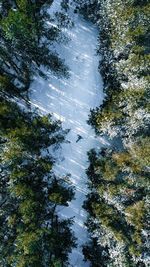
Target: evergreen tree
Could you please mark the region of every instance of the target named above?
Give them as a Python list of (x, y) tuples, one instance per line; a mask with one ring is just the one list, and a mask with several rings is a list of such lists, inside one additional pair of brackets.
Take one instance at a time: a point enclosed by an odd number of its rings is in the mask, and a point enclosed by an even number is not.
[[(81, 6), (81, 11), (90, 19), (97, 24), (100, 30), (100, 45), (98, 48), (98, 54), (101, 53), (102, 57), (99, 68), (104, 78), (104, 88), (106, 95), (104, 102), (99, 108), (92, 110), (89, 119), (89, 123), (94, 127), (97, 134), (103, 135), (111, 139), (109, 148), (103, 148), (100, 152), (92, 150), (89, 154), (89, 160), (90, 164), (87, 173), (89, 180), (89, 187), (91, 192), (87, 197), (84, 207), (89, 213), (87, 224), (91, 237), (91, 242), (85, 246), (84, 252), (85, 258), (91, 260), (91, 266), (148, 266), (148, 229), (149, 193), (149, 117), (149, 51), (149, 17), (148, 15), (150, 8), (148, 1), (128, 1), (115, 0), (113, 1), (106, 0), (102, 1), (89, 1), (88, 5)], [(97, 255), (106, 255), (107, 259), (96, 260), (96, 253), (103, 251)]]
[(1, 242), (0, 249), (0, 260), (1, 266), (55, 266), (56, 262), (59, 262), (59, 266), (66, 266), (68, 259), (68, 254), (71, 250), (71, 247), (75, 246), (75, 240), (72, 232), (70, 228), (73, 220), (64, 220), (60, 219), (55, 209), (59, 205), (67, 206), (74, 195), (73, 190), (64, 178), (58, 178), (53, 174), (52, 169), (54, 162), (52, 155), (43, 152), (47, 150), (50, 146), (55, 146), (64, 140), (64, 134), (59, 123), (53, 122), (49, 116), (41, 117), (36, 114), (28, 113), (23, 111), (14, 103), (1, 99), (1, 141), (1, 157), (2, 161), (1, 180), (1, 201), (0, 205), (1, 213), (1, 218), (0, 222), (1, 226), (0, 235)]
[(68, 181), (68, 177), (56, 177), (52, 169), (55, 162), (53, 156), (50, 152), (49, 148), (58, 148), (61, 143), (65, 141), (65, 137), (68, 131), (63, 131), (59, 121), (53, 121), (51, 115), (43, 116), (34, 111), (29, 110), (25, 103), (25, 111), (16, 102), (16, 97), (24, 97), (24, 92), (28, 89), (34, 73), (45, 76), (44, 72), (41, 72), (40, 67), (42, 65), (59, 75), (68, 76), (68, 69), (56, 53), (50, 50), (50, 46), (62, 36), (60, 27), (56, 26), (46, 27), (47, 20), (54, 21), (47, 12), (47, 8), (51, 5), (53, 1), (39, 1), (17, 0), (11, 1), (7, 1), (1, 1), (0, 32), (1, 33), (0, 58), (1, 65), (0, 70), (0, 98), (1, 102), (0, 113), (0, 152), (1, 156), (0, 203), (0, 265), (4, 267), (8, 266), (25, 267), (45, 267), (49, 266), (58, 267), (68, 266), (68, 254), (75, 245), (75, 239), (71, 229), (72, 219), (61, 219), (58, 212), (58, 207), (63, 206), (67, 206), (74, 196), (74, 192), (73, 188)]
[[(60, 58), (58, 54), (50, 49), (51, 42), (57, 41), (61, 31), (58, 26), (52, 26), (48, 28), (46, 24), (47, 20), (52, 20), (51, 16), (46, 12), (46, 9), (43, 9), (43, 4), (47, 1), (27, 1), (17, 0), (7, 5), (7, 11), (5, 16), (1, 11), (0, 27), (1, 35), (1, 51), (0, 56), (1, 64), (0, 73), (3, 77), (7, 76), (11, 81), (14, 85), (18, 87), (18, 91), (24, 91), (28, 89), (33, 75), (35, 71), (44, 76), (39, 67), (42, 65), (54, 72), (58, 75), (68, 75), (68, 69)], [(1, 5), (4, 6), (2, 10), (4, 9), (5, 5)]]

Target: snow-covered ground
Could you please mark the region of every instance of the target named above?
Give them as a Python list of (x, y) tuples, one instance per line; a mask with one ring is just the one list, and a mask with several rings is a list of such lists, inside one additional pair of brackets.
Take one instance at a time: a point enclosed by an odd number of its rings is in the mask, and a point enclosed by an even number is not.
[[(98, 33), (97, 28), (91, 23), (84, 20), (80, 15), (74, 14), (74, 18), (73, 18), (75, 25), (72, 29), (66, 30), (66, 34), (70, 37), (71, 41), (66, 45), (60, 45), (58, 49), (60, 56), (64, 58), (66, 63), (69, 67), (71, 76), (68, 80), (64, 79), (59, 79), (47, 72), (48, 80), (37, 77), (32, 84), (31, 89), (31, 102), (44, 113), (52, 113), (56, 119), (61, 119), (63, 128), (71, 129), (67, 137), (70, 143), (64, 143), (59, 151), (59, 160), (54, 168), (55, 173), (62, 176), (68, 173), (71, 174), (71, 180), (76, 189), (75, 200), (68, 204), (70, 206), (60, 210), (61, 216), (68, 217), (74, 217), (74, 222), (73, 229), (77, 238), (78, 245), (76, 249), (73, 250), (70, 256), (70, 266), (76, 267), (89, 266), (89, 264), (83, 261), (82, 249), (81, 246), (85, 243), (88, 238), (87, 231), (84, 225), (86, 218), (86, 213), (82, 207), (87, 191), (87, 179), (85, 171), (88, 166), (87, 152), (92, 148), (96, 148), (101, 145), (105, 145), (105, 140), (101, 138), (102, 139), (97, 140), (93, 129), (87, 123), (88, 116), (91, 108), (94, 108), (100, 104), (104, 98), (103, 91), (103, 84), (102, 79), (98, 71), (98, 62), (99, 58), (96, 55), (96, 48)], [(82, 138), (77, 142), (78, 136), (79, 134)]]

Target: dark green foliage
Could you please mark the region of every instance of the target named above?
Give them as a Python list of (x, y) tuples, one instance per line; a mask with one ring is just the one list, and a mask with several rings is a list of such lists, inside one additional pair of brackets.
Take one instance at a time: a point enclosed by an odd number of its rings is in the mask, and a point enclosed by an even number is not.
[[(41, 71), (40, 66), (42, 65), (53, 72), (58, 76), (62, 75), (68, 77), (68, 69), (57, 53), (50, 50), (50, 46), (56, 41), (59, 41), (62, 36), (60, 28), (56, 26), (47, 27), (47, 20), (54, 22), (45, 9), (54, 1), (44, 1), (20, 0), (10, 1), (2, 1), (0, 21), (0, 32), (1, 36), (0, 55), (0, 99), (1, 103), (0, 110), (0, 155), (1, 159), (0, 180), (0, 266), (5, 267), (9, 267), (13, 266), (18, 267), (63, 267), (68, 266), (68, 254), (75, 245), (75, 239), (71, 229), (72, 219), (61, 219), (57, 211), (57, 207), (67, 206), (74, 196), (73, 188), (65, 177), (56, 177), (52, 169), (55, 162), (53, 156), (52, 151), (59, 147), (61, 143), (65, 141), (65, 137), (68, 131), (63, 131), (59, 121), (53, 121), (51, 115), (41, 116), (27, 105), (27, 98), (25, 93), (28, 89), (34, 73), (39, 74), (45, 77), (45, 72)], [(22, 108), (14, 101), (21, 97), (21, 104), (25, 109)]]
[[(38, 1), (34, 3), (34, 1), (26, 1), (18, 0), (13, 2), (10, 2), (7, 6), (6, 14), (1, 13), (0, 26), (1, 37), (0, 56), (1, 67), (0, 68), (0, 74), (8, 77), (11, 81), (11, 83), (18, 87), (18, 92), (26, 91), (29, 87), (32, 76), (35, 72), (39, 72), (39, 74), (43, 74), (39, 68), (42, 65), (49, 69), (58, 75), (68, 76), (68, 69), (58, 55), (54, 52), (50, 50), (50, 46), (52, 42), (57, 41), (61, 33), (60, 28), (56, 26), (51, 26), (47, 27), (47, 20), (51, 21), (53, 20), (47, 13), (45, 9), (43, 9), (43, 4), (48, 1)], [(6, 9), (3, 6), (2, 10)]]
[(68, 253), (75, 244), (75, 240), (70, 229), (72, 222), (71, 220), (60, 220), (56, 212), (57, 205), (68, 205), (68, 201), (71, 201), (74, 195), (72, 187), (63, 179), (55, 176), (52, 171), (54, 161), (52, 157), (49, 153), (45, 153), (50, 146), (55, 146), (64, 140), (65, 132), (62, 131), (61, 126), (58, 122), (53, 122), (50, 116), (41, 117), (35, 113), (28, 113), (23, 111), (15, 104), (1, 98), (1, 128), (1, 157), (2, 161), (1, 178), (1, 197), (0, 206), (1, 212), (0, 229), (0, 260), (1, 266), (46, 266), (53, 266), (54, 262), (59, 262), (59, 266), (65, 266), (68, 259)]
[[(97, 24), (100, 30), (100, 45), (97, 52), (102, 54), (102, 60), (99, 66), (100, 71), (104, 79), (104, 88), (106, 95), (104, 102), (99, 108), (92, 110), (89, 118), (89, 122), (95, 129), (96, 133), (111, 139), (109, 148), (104, 148), (99, 152), (93, 150), (89, 152), (89, 160), (90, 164), (87, 170), (87, 174), (89, 178), (89, 187), (91, 191), (88, 195), (83, 207), (89, 212), (89, 218), (87, 224), (91, 237), (91, 242), (85, 246), (84, 250), (85, 258), (91, 260), (91, 266), (129, 266), (133, 267), (142, 266), (148, 266), (148, 236), (149, 188), (149, 170), (150, 166), (149, 155), (150, 151), (149, 142), (149, 70), (150, 63), (149, 28), (149, 18), (150, 6), (149, 1), (125, 1), (117, 0), (111, 1), (93, 1), (81, 8), (85, 15)], [(95, 259), (103, 254), (109, 256), (107, 260), (103, 259)], [(102, 254), (97, 252), (101, 249)], [(113, 253), (117, 253), (115, 257)]]
[(109, 256), (108, 249), (100, 246), (101, 245), (97, 245), (97, 239), (95, 238), (93, 238), (91, 242), (90, 242), (86, 245), (83, 248), (83, 253), (85, 257), (85, 259), (91, 262), (93, 267), (107, 267), (108, 261), (109, 263)]

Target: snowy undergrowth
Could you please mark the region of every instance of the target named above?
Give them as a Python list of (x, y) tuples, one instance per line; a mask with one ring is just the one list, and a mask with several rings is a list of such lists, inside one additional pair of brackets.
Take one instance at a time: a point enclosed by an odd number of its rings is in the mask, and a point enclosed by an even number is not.
[[(83, 261), (82, 246), (88, 239), (88, 235), (84, 223), (86, 220), (86, 213), (82, 206), (88, 190), (87, 185), (87, 178), (85, 172), (88, 166), (88, 161), (87, 152), (93, 148), (99, 148), (101, 144), (106, 144), (105, 140), (95, 136), (94, 130), (87, 123), (88, 117), (90, 110), (98, 106), (102, 103), (104, 97), (103, 92), (103, 84), (102, 79), (98, 71), (99, 58), (96, 55), (96, 47), (98, 35), (98, 30), (93, 24), (84, 20), (80, 15), (71, 13), (74, 24), (73, 28), (65, 30), (67, 36), (71, 40), (66, 44), (57, 45), (56, 49), (62, 58), (63, 57), (70, 70), (70, 79), (59, 79), (50, 73), (46, 73), (48, 77), (47, 80), (36, 76), (31, 86), (31, 102), (34, 107), (38, 107), (43, 114), (51, 113), (55, 119), (61, 120), (64, 129), (71, 129), (67, 137), (69, 142), (62, 145), (57, 156), (58, 158), (57, 163), (54, 168), (54, 172), (59, 175), (63, 176), (67, 174), (71, 174), (71, 181), (75, 188), (75, 199), (66, 207), (59, 211), (61, 215), (66, 218), (74, 217), (73, 229), (77, 238), (77, 248), (74, 248), (70, 256), (70, 266), (76, 267), (89, 266), (89, 264)], [(55, 10), (57, 10), (57, 3), (54, 1), (56, 3)]]

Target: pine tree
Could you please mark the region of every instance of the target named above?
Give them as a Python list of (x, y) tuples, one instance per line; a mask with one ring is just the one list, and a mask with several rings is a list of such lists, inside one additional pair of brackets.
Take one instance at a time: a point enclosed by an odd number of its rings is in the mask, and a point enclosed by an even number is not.
[(61, 220), (57, 214), (56, 209), (58, 205), (68, 206), (68, 201), (71, 201), (74, 195), (73, 188), (66, 181), (66, 179), (57, 177), (53, 174), (52, 169), (54, 162), (52, 155), (44, 153), (50, 146), (54, 146), (63, 141), (66, 131), (61, 130), (61, 126), (58, 122), (53, 122), (50, 116), (41, 117), (35, 113), (27, 113), (20, 109), (15, 103), (1, 99), (1, 142), (2, 173), (1, 186), (1, 201), (0, 205), (1, 213), (1, 218), (0, 223), (1, 227), (0, 236), (1, 241), (0, 250), (0, 262), (2, 266), (48, 266), (52, 266), (58, 261), (61, 267), (66, 265), (68, 260), (68, 254), (75, 245), (75, 240), (71, 228), (72, 220)]
[(143, 1), (139, 3), (127, 0), (123, 2), (121, 0), (107, 1), (94, 1), (97, 7), (91, 11), (89, 9), (90, 3), (85, 9), (86, 16), (96, 23), (100, 30), (100, 45), (97, 52), (102, 54), (102, 61), (100, 62), (99, 69), (104, 78), (104, 89), (107, 96), (102, 104), (99, 108), (92, 110), (89, 119), (89, 123), (94, 127), (97, 134), (106, 136), (111, 139), (109, 148), (103, 148), (100, 152), (92, 150), (89, 154), (89, 167), (86, 172), (89, 178), (89, 188), (91, 191), (88, 195), (84, 207), (89, 213), (87, 224), (91, 237), (91, 242), (85, 246), (85, 258), (91, 260), (91, 266), (98, 264), (95, 260), (95, 252), (102, 248), (102, 254), (109, 256), (108, 261), (102, 260), (102, 266), (135, 266), (148, 266), (147, 240), (148, 234), (148, 217), (149, 203), (148, 199), (149, 191), (149, 139), (149, 80), (148, 76), (149, 62), (149, 46), (148, 42), (149, 30), (149, 19), (148, 15), (150, 7), (148, 1)]

